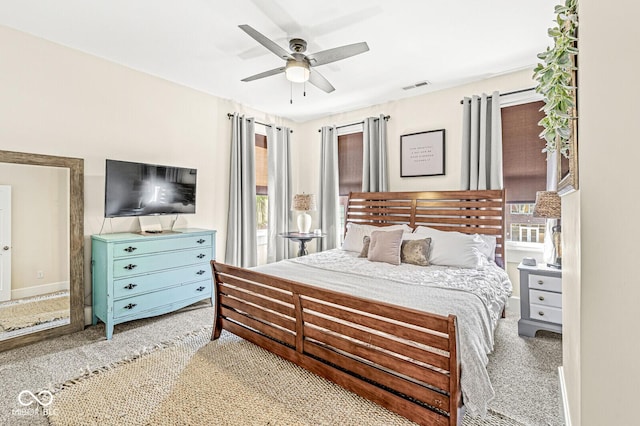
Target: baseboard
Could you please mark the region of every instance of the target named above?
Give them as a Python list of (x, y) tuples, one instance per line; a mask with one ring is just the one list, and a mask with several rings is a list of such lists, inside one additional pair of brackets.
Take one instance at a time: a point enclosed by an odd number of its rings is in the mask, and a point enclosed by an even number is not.
[(561, 405), (561, 414), (563, 417), (565, 426), (571, 426), (570, 412), (569, 409), (568, 398), (564, 376), (564, 371), (562, 366), (558, 367), (559, 381), (560, 390), (562, 402)]
[(60, 291), (69, 291), (70, 287), (69, 281), (59, 282), (51, 283), (23, 288), (19, 289), (11, 289), (11, 300), (18, 299), (43, 295)]
[(85, 306), (84, 309), (84, 322), (85, 326), (91, 325), (92, 323), (92, 307), (90, 306)]

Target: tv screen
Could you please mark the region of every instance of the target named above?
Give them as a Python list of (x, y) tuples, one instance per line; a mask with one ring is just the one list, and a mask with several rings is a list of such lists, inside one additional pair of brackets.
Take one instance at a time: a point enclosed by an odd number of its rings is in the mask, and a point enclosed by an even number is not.
[(148, 164), (106, 159), (105, 195), (105, 217), (143, 216), (148, 215), (183, 214), (195, 213), (196, 203), (196, 192), (197, 170), (195, 169)]

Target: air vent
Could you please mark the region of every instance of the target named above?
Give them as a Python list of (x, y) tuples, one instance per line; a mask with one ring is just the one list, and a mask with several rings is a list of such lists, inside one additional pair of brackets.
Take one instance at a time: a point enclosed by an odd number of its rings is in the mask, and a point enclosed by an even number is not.
[(426, 86), (430, 84), (430, 82), (429, 82), (425, 80), (425, 81), (418, 82), (412, 85), (401, 88), (404, 90), (409, 90), (420, 87)]

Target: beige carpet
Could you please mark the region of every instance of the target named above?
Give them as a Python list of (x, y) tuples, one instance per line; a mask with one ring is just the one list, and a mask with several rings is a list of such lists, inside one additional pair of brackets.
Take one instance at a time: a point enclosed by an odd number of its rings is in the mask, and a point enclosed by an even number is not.
[(13, 331), (66, 318), (70, 316), (69, 305), (69, 297), (68, 292), (63, 292), (44, 297), (41, 296), (28, 299), (22, 299), (6, 303), (0, 304), (0, 332), (6, 332)]
[[(159, 347), (134, 359), (105, 368), (63, 385), (54, 393), (53, 404), (48, 407), (50, 425), (326, 425), (409, 425), (413, 423), (304, 370), (254, 345), (225, 332), (220, 340), (210, 343), (208, 329)], [(492, 413), (482, 421), (465, 418), (464, 425), (518, 425), (519, 423), (497, 413)]]

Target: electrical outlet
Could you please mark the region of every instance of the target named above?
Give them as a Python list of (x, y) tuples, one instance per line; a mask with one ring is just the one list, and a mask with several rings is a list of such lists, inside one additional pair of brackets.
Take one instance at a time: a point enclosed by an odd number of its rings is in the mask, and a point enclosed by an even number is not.
[(36, 273), (37, 279), (43, 279), (44, 277), (44, 272), (42, 271), (37, 271), (37, 275)]

